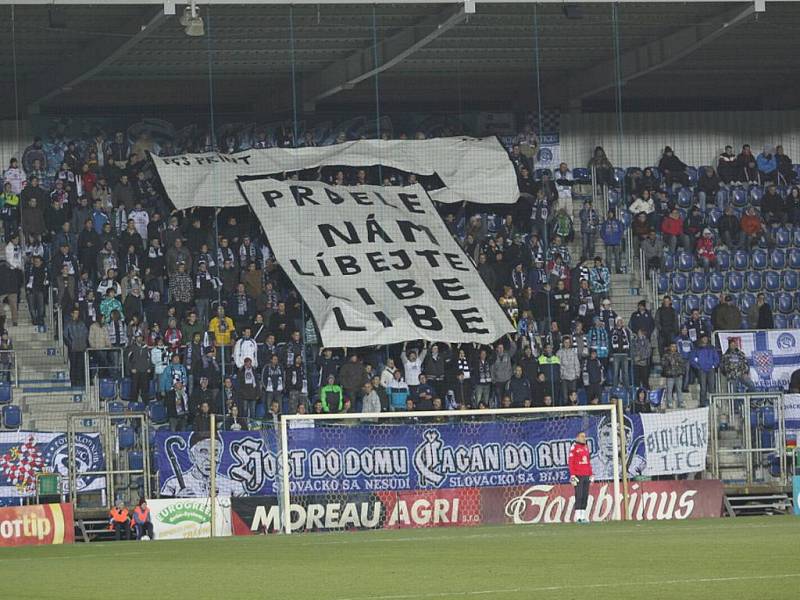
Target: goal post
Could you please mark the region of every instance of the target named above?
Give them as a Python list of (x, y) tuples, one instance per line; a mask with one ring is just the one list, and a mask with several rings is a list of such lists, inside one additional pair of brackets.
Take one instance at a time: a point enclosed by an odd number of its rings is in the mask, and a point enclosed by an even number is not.
[(470, 525), (489, 523), (571, 522), (574, 498), (567, 465), (569, 450), (578, 432), (586, 431), (595, 479), (590, 495), (589, 514), (594, 520), (621, 520), (626, 490), (622, 483), (620, 427), (626, 428), (617, 404), (566, 407), (305, 415), (283, 415), (279, 427), (280, 473), (275, 516), (281, 515), (272, 528), (286, 532)]

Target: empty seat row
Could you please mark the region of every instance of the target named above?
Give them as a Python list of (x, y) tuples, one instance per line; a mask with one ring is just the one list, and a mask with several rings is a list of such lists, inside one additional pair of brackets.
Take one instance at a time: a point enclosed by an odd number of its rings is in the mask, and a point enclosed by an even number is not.
[[(694, 310), (698, 310), (709, 316), (720, 301), (718, 295), (709, 293), (700, 295), (691, 293), (681, 294), (672, 294), (673, 306), (676, 311), (689, 314)], [(800, 317), (800, 315), (794, 314), (800, 312), (800, 292), (792, 294), (785, 292), (779, 292), (774, 294), (770, 292), (764, 292), (766, 301), (772, 307), (775, 317), (779, 314), (794, 317)], [(756, 294), (749, 292), (744, 292), (738, 295), (732, 294), (734, 303), (738, 305), (742, 312), (746, 313), (756, 302)]]
[[(794, 269), (800, 269), (800, 248), (791, 248), (787, 250), (780, 248), (776, 248), (770, 251), (761, 248), (757, 248), (750, 252), (743, 250), (737, 250), (732, 253), (727, 250), (717, 250), (716, 255), (716, 261), (715, 268), (720, 271), (727, 271), (732, 268), (738, 271), (775, 269), (782, 270), (787, 268)], [(690, 272), (701, 265), (695, 255), (679, 250), (676, 255), (667, 251), (662, 262), (664, 272), (671, 272), (677, 270), (685, 272)]]
[(775, 292), (781, 291), (794, 292), (800, 289), (800, 272), (793, 270), (786, 270), (779, 272), (770, 270), (765, 272), (755, 271), (744, 272), (736, 271), (706, 273), (702, 272), (693, 272), (688, 274), (681, 272), (658, 274), (657, 285), (659, 295), (671, 292), (682, 294), (688, 292), (698, 294), (706, 292), (721, 293), (726, 291), (737, 293), (746, 290), (752, 292), (766, 291)]

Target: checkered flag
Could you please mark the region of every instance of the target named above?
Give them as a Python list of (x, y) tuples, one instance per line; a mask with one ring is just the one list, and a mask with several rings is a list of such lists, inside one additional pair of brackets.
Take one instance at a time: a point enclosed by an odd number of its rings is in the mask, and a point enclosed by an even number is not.
[(12, 447), (0, 457), (0, 471), (8, 481), (19, 489), (29, 488), (34, 485), (36, 474), (41, 471), (44, 465), (44, 459), (36, 444), (35, 438), (31, 436), (26, 442), (19, 446)]

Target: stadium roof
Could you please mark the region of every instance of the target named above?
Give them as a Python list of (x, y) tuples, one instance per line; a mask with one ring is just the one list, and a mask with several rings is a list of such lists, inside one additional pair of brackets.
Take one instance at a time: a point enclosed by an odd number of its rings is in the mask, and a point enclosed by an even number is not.
[[(766, 10), (752, 2), (717, 2), (529, 3), (478, 1), (472, 14), (470, 4), (425, 2), (369, 5), (362, 1), (340, 4), (320, 2), (237, 4), (226, 1), (202, 2), (198, 8), (205, 21), (205, 36), (189, 38), (175, 15), (164, 15), (164, 1), (121, 2), (87, 5), (65, 0), (18, 0), (16, 7), (0, 7), (0, 29), (7, 51), (0, 58), (0, 76), (7, 90), (17, 77), (19, 110), (63, 111), (85, 109), (189, 110), (207, 105), (210, 92), (219, 111), (290, 112), (295, 100), (299, 109), (333, 110), (375, 104), (375, 43), (377, 39), (380, 98), (384, 108), (527, 110), (537, 105), (537, 45), (543, 105), (563, 109), (608, 110), (614, 108), (615, 30), (619, 32), (620, 65), (625, 81), (622, 98), (629, 109), (793, 108), (799, 105), (797, 87), (786, 83), (796, 76), (799, 61), (793, 39), (800, 24), (800, 2), (766, 2)], [(13, 103), (4, 103), (1, 117), (13, 116)], [(293, 76), (298, 96), (291, 94)], [(565, 6), (576, 6), (568, 15)]]

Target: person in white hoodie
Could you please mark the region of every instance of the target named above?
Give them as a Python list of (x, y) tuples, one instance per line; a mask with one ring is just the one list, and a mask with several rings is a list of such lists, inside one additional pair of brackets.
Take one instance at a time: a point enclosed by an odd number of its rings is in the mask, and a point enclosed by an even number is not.
[(242, 333), (242, 337), (237, 340), (234, 346), (233, 353), (233, 359), (236, 366), (239, 369), (243, 368), (246, 358), (250, 358), (252, 362), (252, 368), (258, 367), (257, 355), (258, 351), (257, 343), (251, 338), (252, 330), (249, 325), (243, 328)]
[(26, 183), (26, 175), (24, 171), (20, 166), (16, 158), (11, 158), (8, 169), (3, 174), (3, 182), (11, 184), (11, 189), (14, 194), (19, 195)]

